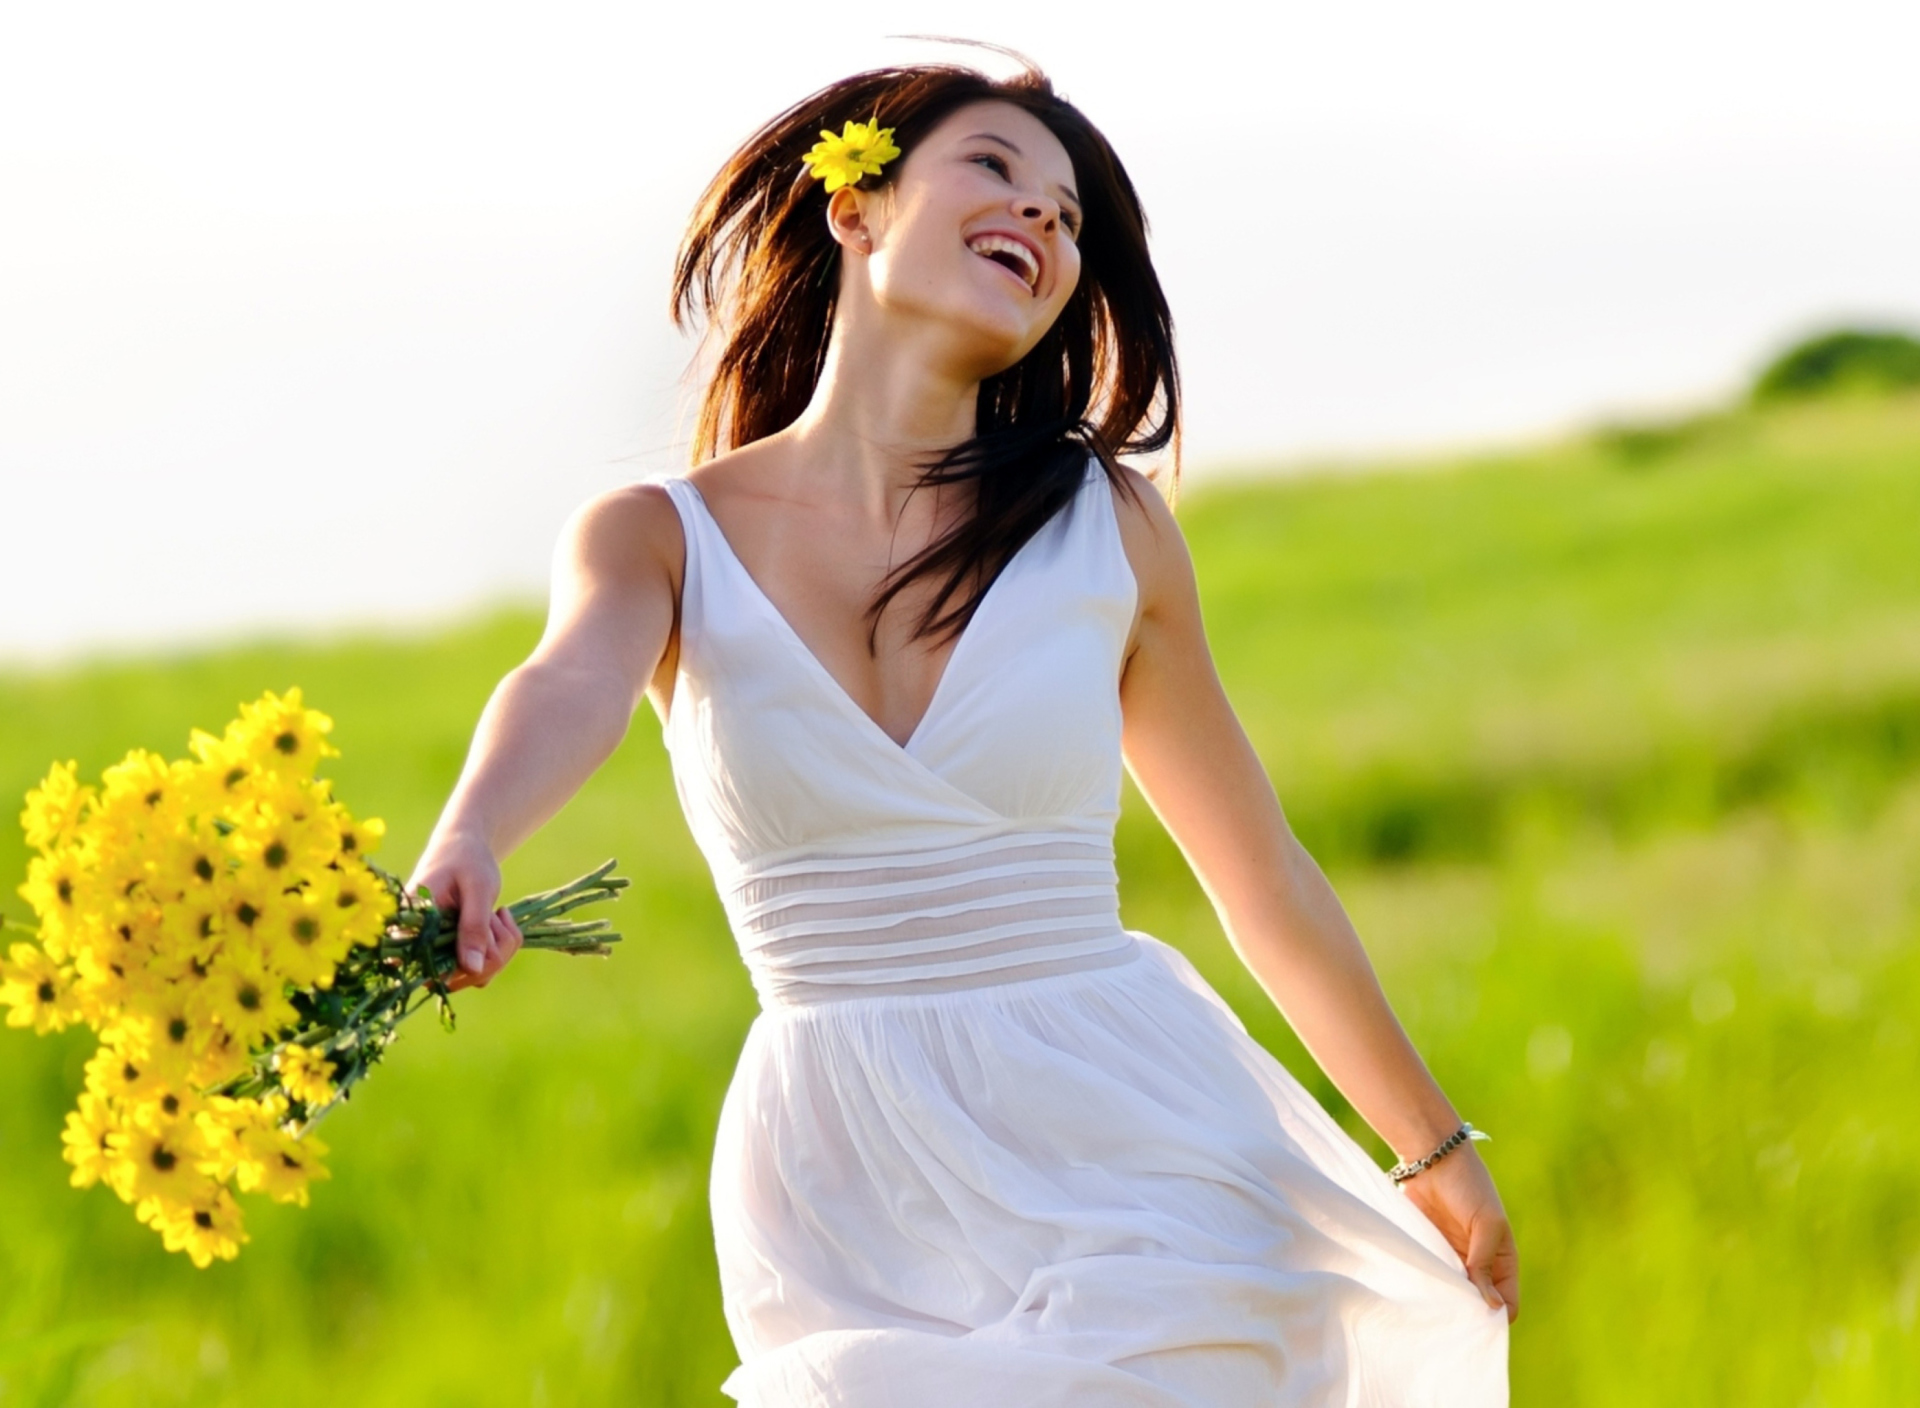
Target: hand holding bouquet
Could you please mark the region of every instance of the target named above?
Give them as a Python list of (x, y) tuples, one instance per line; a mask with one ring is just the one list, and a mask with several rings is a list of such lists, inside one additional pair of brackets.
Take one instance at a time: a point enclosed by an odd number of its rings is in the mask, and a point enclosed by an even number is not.
[[(57, 765), (29, 796), (22, 820), (33, 856), (22, 892), (40, 919), (35, 941), (12, 943), (0, 965), (0, 1000), (10, 1025), (47, 1033), (85, 1022), (101, 1041), (63, 1136), (76, 1187), (103, 1182), (197, 1266), (233, 1257), (247, 1238), (235, 1191), (306, 1204), (310, 1182), (327, 1176), (313, 1126), (365, 1078), (409, 1015), (436, 1002), (448, 1024), (459, 914), (405, 888), (367, 859), (385, 831), (377, 820), (356, 821), (316, 773), (332, 723), (291, 692), (250, 703), (220, 737), (195, 732), (189, 758), (171, 761), (137, 749), (105, 772), (98, 788), (80, 783), (73, 764)], [(527, 947), (604, 955), (617, 938), (603, 920), (569, 921), (568, 913), (624, 889), (610, 861), (572, 883), (507, 907)]]

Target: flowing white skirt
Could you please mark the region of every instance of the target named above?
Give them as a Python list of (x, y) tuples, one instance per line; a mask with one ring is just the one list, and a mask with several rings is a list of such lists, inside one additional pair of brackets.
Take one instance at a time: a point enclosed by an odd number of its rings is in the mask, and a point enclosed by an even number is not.
[(1506, 1404), (1506, 1319), (1483, 1302), (1443, 1237), (1305, 1091), (1246, 1031), (1181, 955), (1142, 935), (1139, 959), (1123, 966), (937, 995), (864, 998), (765, 1012), (753, 1026), (723, 1109), (711, 1190), (726, 1316), (743, 1362), (723, 1387), (746, 1408), (1241, 1408), (1257, 1405), (1484, 1406)]

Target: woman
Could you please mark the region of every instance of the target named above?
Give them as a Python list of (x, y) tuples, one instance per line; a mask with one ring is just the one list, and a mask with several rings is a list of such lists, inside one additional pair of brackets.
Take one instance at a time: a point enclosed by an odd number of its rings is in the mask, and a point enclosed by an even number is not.
[[(1460, 1121), (1396, 1022), (1333, 892), (1295, 839), (1214, 674), (1182, 538), (1158, 493), (1114, 456), (1172, 444), (1179, 406), (1170, 327), (1131, 183), (1103, 137), (1036, 72), (1008, 81), (930, 65), (858, 75), (808, 98), (754, 135), (709, 187), (679, 257), (675, 316), (710, 318), (719, 342), (690, 475), (604, 495), (566, 530), (546, 637), (497, 690), (416, 878), (461, 904), (464, 980), (484, 986), (520, 945), (498, 901), (498, 860), (552, 815), (616, 745), (643, 693), (663, 718), (678, 788), (763, 1001), (723, 1109), (711, 1191), (727, 1314), (743, 1362), (725, 1388), (749, 1406), (1486, 1404), (1505, 1401), (1505, 1328), (1518, 1303), (1514, 1247), (1496, 1191)], [(1433, 1159), (1396, 1190), (1171, 949), (1118, 925), (1111, 847), (1123, 760), (1205, 884), (1238, 950), (1345, 1095), (1404, 1160)]]

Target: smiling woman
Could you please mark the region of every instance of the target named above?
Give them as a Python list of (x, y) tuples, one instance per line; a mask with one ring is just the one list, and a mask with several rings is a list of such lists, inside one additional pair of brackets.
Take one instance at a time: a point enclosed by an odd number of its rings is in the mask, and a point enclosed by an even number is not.
[[(1171, 316), (1149, 255), (1144, 215), (1131, 181), (1103, 136), (1036, 73), (1002, 83), (957, 66), (922, 66), (858, 74), (789, 108), (743, 144), (710, 184), (683, 242), (672, 293), (678, 322), (726, 327), (727, 339), (700, 409), (695, 459), (763, 439), (794, 424), (812, 399), (830, 359), (876, 339), (833, 335), (837, 316), (892, 326), (929, 316), (970, 328), (967, 344), (952, 348), (953, 372), (978, 385), (977, 413), (959, 441), (941, 447), (926, 484), (968, 486), (976, 511), (897, 569), (871, 604), (875, 621), (897, 594), (928, 578), (943, 579), (920, 617), (921, 629), (944, 635), (965, 626), (986, 587), (1018, 546), (1064, 505), (1090, 452), (1110, 466), (1118, 455), (1177, 449), (1179, 395)], [(908, 154), (902, 163), (830, 196), (785, 155), (803, 147), (818, 127), (848, 113), (876, 115)], [(884, 220), (893, 237), (878, 244), (859, 221)], [(859, 281), (861, 297), (848, 297), (844, 277)], [(1027, 297), (1008, 300), (1011, 274)]]
[[(470, 981), (487, 982), (519, 947), (510, 923), (489, 925), (502, 855), (544, 821), (610, 752), (643, 694), (662, 717), (680, 798), (762, 1002), (723, 1108), (710, 1189), (725, 1308), (742, 1362), (724, 1387), (749, 1408), (1348, 1405), (1504, 1404), (1506, 1322), (1517, 1306), (1516, 1252), (1498, 1196), (1469, 1134), (1397, 1023), (1337, 899), (1292, 834), (1209, 660), (1192, 569), (1167, 504), (1121, 457), (1175, 444), (1179, 401), (1171, 329), (1134, 188), (1104, 137), (1036, 72), (1002, 82), (957, 67), (863, 73), (812, 96), (754, 134), (711, 183), (680, 251), (674, 309), (717, 339), (692, 473), (607, 494), (577, 515), (560, 550), (547, 635), (496, 692), (417, 877), (459, 905)], [(1113, 845), (1124, 763), (1193, 863), (1243, 955), (1336, 1083), (1404, 1160), (1389, 1178), (1247, 1033), (1181, 956), (1120, 924)]]

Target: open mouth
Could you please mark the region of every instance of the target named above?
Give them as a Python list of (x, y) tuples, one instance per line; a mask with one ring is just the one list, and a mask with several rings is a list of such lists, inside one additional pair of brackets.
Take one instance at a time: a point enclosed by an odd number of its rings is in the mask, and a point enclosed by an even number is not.
[(988, 234), (975, 237), (966, 243), (970, 251), (1009, 270), (1032, 292), (1036, 290), (1040, 272), (1039, 262), (1031, 250), (1021, 242), (1003, 236)]

